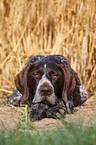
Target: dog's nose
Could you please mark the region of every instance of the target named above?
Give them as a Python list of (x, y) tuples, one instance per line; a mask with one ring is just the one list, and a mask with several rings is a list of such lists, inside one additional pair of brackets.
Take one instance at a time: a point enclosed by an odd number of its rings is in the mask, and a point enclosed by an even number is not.
[(42, 86), (41, 86), (40, 90), (40, 94), (45, 96), (53, 94), (52, 93), (52, 88), (50, 86), (46, 85)]

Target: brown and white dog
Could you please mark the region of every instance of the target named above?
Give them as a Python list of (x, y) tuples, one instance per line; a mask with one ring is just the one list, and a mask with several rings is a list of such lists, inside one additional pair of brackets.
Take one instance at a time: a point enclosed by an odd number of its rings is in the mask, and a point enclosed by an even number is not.
[[(10, 97), (7, 103), (15, 105), (26, 103), (31, 107), (31, 119), (32, 117), (32, 113), (34, 114), (33, 117), (36, 113), (36, 109), (40, 108), (42, 111), (36, 114), (40, 114), (38, 115), (40, 116), (32, 120), (35, 120), (40, 119), (44, 117), (50, 117), (59, 109), (65, 106), (65, 109), (66, 107), (68, 113), (72, 113), (73, 111), (73, 107), (79, 105), (80, 105), (87, 100), (88, 96), (87, 92), (86, 91), (81, 84), (77, 75), (74, 70), (70, 67), (69, 63), (66, 58), (60, 55), (51, 55), (45, 56), (41, 55), (37, 55), (37, 56), (31, 58), (27, 63), (23, 69), (16, 75), (15, 79), (15, 83), (17, 90), (16, 89)], [(33, 113), (34, 111), (35, 109), (35, 113)], [(50, 110), (52, 111), (47, 111)]]

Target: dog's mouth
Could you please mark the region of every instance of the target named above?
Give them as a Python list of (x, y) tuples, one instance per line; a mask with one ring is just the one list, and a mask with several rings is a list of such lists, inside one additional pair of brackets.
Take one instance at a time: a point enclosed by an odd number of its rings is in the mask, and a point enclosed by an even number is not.
[(41, 104), (45, 104), (49, 106), (47, 107), (51, 107), (56, 105), (55, 103), (54, 105), (47, 101), (46, 97), (45, 99), (40, 102), (36, 102), (35, 104), (34, 102), (30, 105)]
[(51, 102), (48, 102), (46, 98), (40, 103), (42, 103), (48, 105), (50, 107), (55, 106), (49, 103)]

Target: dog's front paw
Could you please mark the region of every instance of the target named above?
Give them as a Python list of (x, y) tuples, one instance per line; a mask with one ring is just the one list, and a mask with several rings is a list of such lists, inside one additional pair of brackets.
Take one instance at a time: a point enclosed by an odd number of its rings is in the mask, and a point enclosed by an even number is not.
[(46, 111), (46, 116), (48, 117), (57, 118), (55, 117), (59, 118), (64, 117), (66, 113), (66, 108), (65, 107), (55, 106), (50, 108)]
[(46, 110), (48, 110), (48, 105), (47, 104), (39, 103), (41, 104), (38, 103), (36, 104), (32, 104), (32, 106), (30, 108), (30, 115), (31, 121), (41, 120), (42, 118), (46, 117)]

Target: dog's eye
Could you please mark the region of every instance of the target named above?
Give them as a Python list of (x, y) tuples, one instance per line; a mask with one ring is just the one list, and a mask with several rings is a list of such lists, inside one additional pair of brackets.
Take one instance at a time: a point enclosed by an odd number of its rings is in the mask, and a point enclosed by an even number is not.
[(33, 76), (37, 78), (40, 78), (42, 76), (38, 73), (34, 73)]
[(55, 74), (51, 75), (52, 80), (53, 79), (55, 79), (59, 76)]

